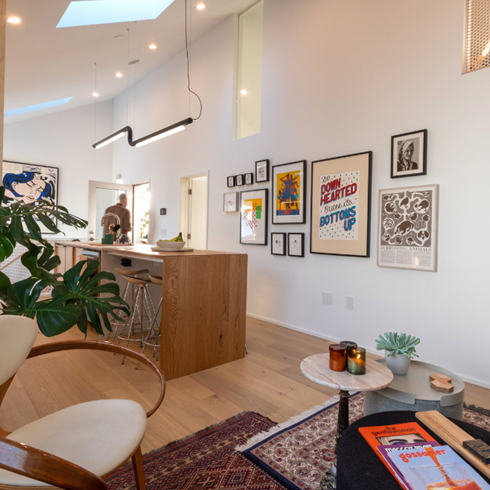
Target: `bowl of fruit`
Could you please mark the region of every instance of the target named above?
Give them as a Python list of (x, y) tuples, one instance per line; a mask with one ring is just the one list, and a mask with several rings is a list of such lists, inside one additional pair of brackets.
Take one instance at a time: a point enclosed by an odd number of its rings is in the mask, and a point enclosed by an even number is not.
[(182, 233), (181, 232), (178, 236), (173, 238), (169, 240), (158, 240), (156, 243), (157, 248), (162, 249), (173, 250), (177, 250), (181, 249), (185, 246), (185, 242), (182, 237)]

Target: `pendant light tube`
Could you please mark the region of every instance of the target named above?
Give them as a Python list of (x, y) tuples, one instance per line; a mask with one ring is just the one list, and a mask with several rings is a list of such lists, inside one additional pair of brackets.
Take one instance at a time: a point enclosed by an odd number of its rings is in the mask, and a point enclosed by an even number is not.
[(94, 149), (99, 149), (123, 137), (124, 137), (125, 133), (128, 133), (128, 140), (132, 140), (132, 131), (131, 127), (127, 126), (92, 145)]
[(193, 122), (193, 118), (188, 118), (151, 134), (141, 138), (137, 140), (131, 144), (133, 146), (140, 147), (153, 142), (171, 135), (184, 130), (187, 126)]

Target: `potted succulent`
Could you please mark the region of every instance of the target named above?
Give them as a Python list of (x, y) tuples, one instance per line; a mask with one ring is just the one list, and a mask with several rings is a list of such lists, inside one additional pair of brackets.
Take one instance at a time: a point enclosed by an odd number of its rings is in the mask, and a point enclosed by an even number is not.
[(385, 350), (386, 365), (395, 375), (402, 376), (407, 374), (409, 367), (410, 361), (413, 357), (417, 357), (415, 346), (420, 343), (420, 338), (410, 335), (404, 333), (400, 334), (395, 332), (386, 332), (383, 337), (381, 334), (376, 341), (376, 346), (377, 350)]
[[(104, 334), (103, 325), (111, 332), (110, 317), (123, 321), (116, 313), (123, 312), (129, 316), (128, 304), (119, 296), (119, 287), (115, 281), (114, 275), (105, 271), (96, 274), (99, 263), (95, 261), (81, 261), (63, 274), (53, 273), (54, 269), (60, 265), (60, 258), (54, 254), (54, 246), (43, 237), (38, 223), (41, 223), (53, 233), (61, 233), (54, 220), (79, 229), (87, 227), (87, 222), (70, 214), (66, 208), (51, 204), (47, 199), (31, 204), (25, 204), (19, 201), (8, 205), (2, 204), (0, 208), (0, 315), (21, 315), (36, 319), (40, 330), (44, 335), (49, 337), (63, 333), (75, 325), (86, 334), (89, 321), (98, 334)], [(23, 245), (27, 250), (21, 257), (21, 262), (31, 274), (29, 278), (12, 283), (2, 271), (2, 263), (11, 256), (17, 244)], [(48, 287), (52, 289), (51, 295), (48, 299), (40, 300), (41, 293)], [(3, 203), (5, 188), (0, 186), (0, 203)], [(108, 281), (101, 285), (102, 280)]]

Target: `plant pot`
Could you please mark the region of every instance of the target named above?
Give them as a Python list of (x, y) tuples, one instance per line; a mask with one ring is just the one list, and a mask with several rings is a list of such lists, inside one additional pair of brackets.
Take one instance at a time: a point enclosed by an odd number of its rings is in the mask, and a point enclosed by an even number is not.
[(401, 354), (395, 354), (389, 357), (387, 351), (385, 351), (386, 366), (392, 371), (394, 375), (403, 376), (407, 375), (410, 363), (410, 359), (408, 356)]

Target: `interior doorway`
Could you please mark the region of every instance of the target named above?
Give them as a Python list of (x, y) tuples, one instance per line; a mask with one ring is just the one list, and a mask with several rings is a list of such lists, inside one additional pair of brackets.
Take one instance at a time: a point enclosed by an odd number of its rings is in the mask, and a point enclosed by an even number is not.
[(183, 230), (183, 235), (186, 242), (186, 247), (191, 247), (200, 250), (207, 250), (208, 210), (208, 173), (204, 173), (187, 177), (181, 178), (181, 230)]
[(150, 182), (133, 185), (133, 242), (136, 244), (148, 244), (149, 224), (150, 198)]
[(89, 181), (89, 215), (88, 238), (91, 240), (101, 240), (103, 237), (103, 226), (101, 226), (101, 220), (107, 208), (118, 203), (120, 194), (125, 193), (128, 198), (128, 208), (131, 209), (132, 203), (132, 186), (130, 185), (112, 183), (95, 181)]

